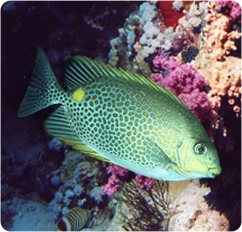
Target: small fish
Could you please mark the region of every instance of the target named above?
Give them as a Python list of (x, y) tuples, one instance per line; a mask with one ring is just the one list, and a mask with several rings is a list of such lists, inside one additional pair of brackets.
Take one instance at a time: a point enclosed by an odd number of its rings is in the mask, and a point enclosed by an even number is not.
[(56, 224), (57, 227), (59, 231), (78, 231), (82, 229), (85, 225), (88, 219), (88, 216), (87, 211), (79, 207), (76, 207), (72, 209), (72, 210), (62, 217), (60, 219)]
[(81, 56), (72, 57), (65, 63), (64, 72), (67, 85), (66, 90), (58, 83), (45, 54), (41, 48), (37, 46), (37, 53), (33, 73), (28, 87), (18, 112), (18, 117), (25, 117), (53, 104), (61, 104), (47, 119), (44, 125), (48, 133), (76, 149), (98, 159), (113, 163), (132, 171), (155, 179), (173, 181), (200, 178), (213, 178), (221, 172), (219, 158), (215, 147), (201, 124), (194, 114), (173, 94), (168, 90), (144, 77), (121, 69), (113, 68), (109, 65)]

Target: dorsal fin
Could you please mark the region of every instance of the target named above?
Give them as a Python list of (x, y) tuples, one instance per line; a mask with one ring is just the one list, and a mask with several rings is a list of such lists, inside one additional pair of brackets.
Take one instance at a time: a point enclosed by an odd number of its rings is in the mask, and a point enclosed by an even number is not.
[(152, 80), (141, 75), (131, 73), (120, 68), (118, 69), (107, 64), (93, 60), (84, 56), (76, 56), (67, 60), (64, 67), (64, 72), (68, 90), (76, 89), (81, 86), (87, 85), (87, 84), (96, 80), (105, 77), (114, 79), (115, 78), (133, 82), (146, 86), (162, 93), (169, 97), (173, 100), (177, 101), (177, 103), (184, 105), (176, 96), (167, 89), (159, 85), (155, 84)]

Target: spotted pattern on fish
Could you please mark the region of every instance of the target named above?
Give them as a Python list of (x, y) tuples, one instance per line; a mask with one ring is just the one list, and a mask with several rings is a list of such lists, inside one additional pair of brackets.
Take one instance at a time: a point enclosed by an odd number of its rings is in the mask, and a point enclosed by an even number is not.
[[(83, 87), (86, 96), (83, 102), (76, 104), (67, 105), (73, 117), (73, 123), (80, 138), (83, 138), (93, 145), (104, 151), (116, 156), (117, 158), (131, 161), (143, 166), (148, 166), (151, 168), (160, 163), (159, 153), (153, 146), (153, 142), (161, 144), (162, 149), (166, 153), (171, 156), (171, 159), (178, 159), (170, 151), (177, 147), (176, 142), (180, 145), (182, 137), (178, 137), (188, 135), (187, 129), (182, 126), (177, 127), (175, 121), (166, 119), (176, 114), (181, 114), (179, 105), (168, 106), (168, 100), (165, 96), (160, 96), (158, 92), (136, 84), (122, 81), (111, 80), (108, 78), (104, 78), (97, 81), (97, 83), (92, 83), (88, 86)], [(162, 109), (161, 101), (167, 107)], [(146, 141), (146, 136), (151, 137), (150, 141)], [(171, 111), (171, 107), (176, 107), (176, 110)], [(154, 150), (151, 156), (150, 148)], [(144, 92), (148, 93), (145, 96)]]
[(42, 50), (38, 49), (34, 71), (28, 88), (17, 115), (23, 117), (50, 105), (61, 104), (59, 108), (51, 114), (44, 124), (47, 132), (70, 145), (74, 148), (99, 159), (117, 164), (135, 172), (158, 179), (169, 180), (178, 180), (207, 177), (213, 177), (221, 172), (217, 151), (204, 129), (194, 114), (177, 98), (170, 91), (155, 84), (150, 80), (136, 74), (132, 74), (121, 69), (112, 68), (108, 65), (79, 56), (72, 58), (66, 63), (64, 72), (68, 87), (65, 91), (58, 83)]

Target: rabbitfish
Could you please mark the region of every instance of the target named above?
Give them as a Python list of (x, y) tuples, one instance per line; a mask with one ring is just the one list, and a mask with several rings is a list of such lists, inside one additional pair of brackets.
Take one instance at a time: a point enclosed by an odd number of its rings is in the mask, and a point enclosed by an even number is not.
[(18, 112), (18, 117), (24, 117), (51, 105), (56, 104), (61, 105), (45, 120), (45, 129), (50, 134), (70, 145), (75, 149), (101, 160), (116, 164), (134, 172), (156, 179), (173, 181), (200, 178), (213, 178), (221, 172), (219, 158), (215, 147), (201, 124), (194, 114), (173, 94), (168, 90), (146, 78), (140, 75), (131, 73), (82, 56), (71, 57), (65, 64), (64, 72), (67, 88), (66, 90), (59, 84), (51, 68), (49, 61), (41, 48), (37, 46), (37, 53), (33, 73), (28, 87)]

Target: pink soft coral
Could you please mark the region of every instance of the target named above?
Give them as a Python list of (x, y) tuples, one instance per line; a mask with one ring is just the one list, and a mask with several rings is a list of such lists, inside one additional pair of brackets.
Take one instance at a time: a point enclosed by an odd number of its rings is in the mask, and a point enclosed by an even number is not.
[(101, 189), (109, 195), (111, 195), (118, 189), (119, 185), (119, 178), (118, 180), (117, 176), (126, 176), (126, 175), (129, 171), (117, 165), (113, 164), (109, 164), (109, 166), (107, 168), (107, 173), (111, 173), (113, 174), (109, 177), (108, 182), (105, 186)]
[(240, 17), (241, 13), (241, 8), (239, 4), (240, 3), (238, 3), (235, 1), (216, 1), (216, 5), (220, 5), (222, 7), (228, 7), (229, 11), (228, 11), (230, 15), (233, 19), (236, 19)]
[[(105, 186), (103, 186), (102, 190), (108, 194), (109, 196), (113, 194), (119, 187), (119, 181), (120, 181), (118, 177), (126, 177), (129, 171), (117, 165), (113, 164), (109, 164), (109, 165), (107, 168), (107, 173), (111, 173), (113, 174), (109, 177), (108, 182)], [(143, 176), (139, 174), (136, 174), (135, 180), (136, 180), (140, 188), (144, 188), (146, 187), (150, 189), (155, 184), (155, 180), (151, 178)]]
[(203, 75), (199, 74), (192, 64), (183, 64), (175, 60), (175, 58), (171, 57), (156, 56), (153, 62), (156, 68), (160, 68), (160, 73), (152, 74), (151, 77), (155, 83), (160, 85), (168, 89), (178, 97), (201, 121), (205, 119), (204, 115), (208, 115), (210, 111), (210, 107), (208, 99), (206, 94), (203, 90), (207, 85), (205, 79)]
[(140, 188), (143, 188), (148, 187), (146, 188), (151, 189), (155, 183), (156, 181), (155, 179), (151, 178), (138, 174), (136, 174), (135, 180), (136, 180)]

